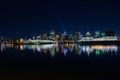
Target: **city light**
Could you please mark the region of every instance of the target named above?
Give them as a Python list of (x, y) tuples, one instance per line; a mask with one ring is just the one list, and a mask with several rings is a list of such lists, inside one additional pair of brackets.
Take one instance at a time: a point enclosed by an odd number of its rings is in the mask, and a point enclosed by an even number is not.
[(115, 42), (116, 42), (116, 43), (120, 41), (120, 39), (117, 35), (116, 37), (116, 32), (114, 31), (107, 31), (105, 32), (95, 31), (95, 33), (93, 37), (89, 31), (86, 32), (86, 34), (81, 34), (81, 33), (78, 29), (75, 33), (73, 37), (73, 34), (70, 34), (66, 32), (63, 33), (59, 32), (58, 33), (54, 30), (51, 30), (49, 34), (48, 34), (45, 32), (36, 36), (32, 36), (32, 38), (24, 39), (26, 38), (20, 38), (19, 40), (17, 39), (11, 40), (13, 39), (9, 40), (4, 40), (4, 39), (3, 37), (0, 41), (1, 43), (5, 42), (7, 45), (7, 43), (22, 44), (52, 44), (67, 43), (89, 43), (87, 42), (91, 43), (95, 42), (108, 43), (106, 42), (110, 43), (110, 41)]

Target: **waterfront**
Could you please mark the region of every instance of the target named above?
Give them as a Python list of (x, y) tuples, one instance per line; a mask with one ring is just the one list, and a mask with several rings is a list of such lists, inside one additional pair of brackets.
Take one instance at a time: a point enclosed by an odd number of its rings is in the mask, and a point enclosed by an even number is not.
[[(94, 77), (97, 76), (106, 76), (106, 73), (108, 76), (108, 74), (112, 76), (115, 74), (112, 73), (118, 73), (120, 70), (119, 71), (120, 61), (120, 47), (117, 45), (87, 45), (69, 44), (53, 44), (35, 45), (21, 45), (5, 44), (1, 44), (0, 62), (1, 66), (0, 65), (1, 72), (12, 73), (16, 73), (20, 74), (36, 76), (37, 75), (49, 76), (49, 80), (51, 77), (58, 77), (62, 76), (66, 77), (66, 76), (70, 78), (70, 76), (75, 76), (79, 77), (81, 75), (94, 75)], [(116, 76), (116, 74), (114, 75)]]

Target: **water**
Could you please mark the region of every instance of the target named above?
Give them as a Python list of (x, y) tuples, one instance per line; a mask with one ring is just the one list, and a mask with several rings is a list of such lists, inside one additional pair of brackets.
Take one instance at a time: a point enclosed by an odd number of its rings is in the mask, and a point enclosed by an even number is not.
[[(16, 72), (22, 73), (20, 72), (28, 74), (31, 72), (32, 75), (34, 75), (36, 71), (39, 74), (43, 74), (47, 76), (51, 74), (53, 75), (57, 75), (58, 74), (60, 78), (60, 76), (61, 74), (65, 76), (69, 75), (69, 76), (74, 74), (80, 76), (80, 74), (85, 74), (90, 75), (88, 74), (95, 75), (100, 75), (104, 73), (104, 75), (109, 74), (110, 76), (115, 75), (117, 75), (112, 73), (116, 73), (120, 72), (120, 68), (119, 70), (120, 64), (120, 47), (117, 45), (87, 45), (69, 44), (54, 44), (36, 45), (21, 45), (5, 44), (1, 44), (0, 59), (0, 68), (4, 73), (5, 69), (7, 72), (5, 73), (11, 72), (18, 73)], [(78, 71), (78, 75), (77, 73)], [(93, 73), (95, 74), (92, 74)]]

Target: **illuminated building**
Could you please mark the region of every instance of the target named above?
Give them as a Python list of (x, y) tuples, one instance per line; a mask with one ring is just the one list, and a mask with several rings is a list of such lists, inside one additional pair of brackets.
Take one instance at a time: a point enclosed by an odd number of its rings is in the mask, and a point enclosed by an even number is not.
[(33, 36), (32, 39), (35, 40), (35, 36)]
[(69, 37), (65, 31), (62, 35), (60, 32), (60, 40), (67, 42), (69, 38)]
[(65, 38), (65, 36), (68, 36), (66, 32), (63, 33), (63, 38)]
[(101, 37), (105, 37), (105, 32), (101, 32)]
[(47, 33), (45, 31), (42, 36), (43, 41), (44, 40), (47, 40), (48, 38)]
[(75, 40), (79, 40), (81, 37), (81, 32), (80, 31), (76, 31), (75, 36)]
[(55, 40), (56, 36), (55, 37), (55, 32), (56, 31), (52, 30), (51, 30), (49, 39), (50, 38), (51, 40)]
[(96, 31), (95, 34), (96, 39), (97, 38), (100, 37), (100, 31)]
[(20, 42), (23, 42), (23, 39), (21, 37)]
[(41, 35), (37, 36), (37, 39), (40, 40), (41, 39)]
[(90, 32), (86, 32), (86, 37), (90, 37), (91, 36)]
[(59, 38), (59, 34), (57, 34), (56, 37), (57, 41)]
[(69, 35), (69, 40), (73, 40), (74, 39), (72, 35), (73, 34)]
[(62, 33), (57, 34), (59, 35), (59, 41), (63, 41), (63, 37)]

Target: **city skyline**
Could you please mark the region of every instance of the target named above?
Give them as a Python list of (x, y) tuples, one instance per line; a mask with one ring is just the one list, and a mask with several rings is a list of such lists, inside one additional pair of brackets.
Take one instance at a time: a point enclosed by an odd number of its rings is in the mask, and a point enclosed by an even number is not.
[(119, 37), (118, 32), (112, 30), (110, 31), (106, 30), (105, 32), (105, 30), (101, 31), (97, 31), (89, 32), (91, 31), (81, 32), (79, 29), (72, 33), (69, 33), (65, 31), (63, 32), (58, 32), (53, 29), (52, 30), (45, 32), (47, 31), (43, 31), (43, 33), (39, 34), (41, 33), (35, 34), (34, 34), (27, 36), (25, 33), (24, 36), (19, 37), (21, 36), (11, 37), (11, 38), (6, 36), (0, 35), (1, 38), (12, 39), (18, 39), (23, 38), (28, 39), (33, 38), (31, 39), (36, 38), (34, 39), (39, 38), (43, 38), (44, 36), (47, 37), (52, 37), (57, 38), (57, 36), (61, 34), (63, 36), (68, 36), (71, 37), (69, 36), (74, 37), (76, 36), (81, 37), (79, 36), (84, 37), (86, 36), (86, 38), (88, 34), (88, 38), (90, 35), (91, 37), (100, 36), (102, 37), (103, 35), (106, 36), (105, 34), (107, 34), (107, 36), (115, 36)]
[(120, 0), (1, 0), (0, 3), (0, 69), (1, 75), (0, 80), (22, 80), (26, 79), (31, 80), (42, 80), (73, 79), (73, 80), (78, 79), (86, 79), (90, 80), (97, 79), (114, 79), (112, 80), (119, 79), (120, 75), (119, 76), (120, 70), (120, 13)]
[(115, 36), (119, 37), (118, 33), (115, 31), (110, 30), (112, 31), (105, 30), (107, 31), (103, 30), (105, 31), (98, 31), (90, 32), (88, 31), (84, 32), (84, 35), (83, 32), (79, 31), (81, 30), (76, 30), (75, 32), (71, 33), (65, 32), (67, 31), (62, 32), (58, 32), (53, 29), (52, 28), (49, 32), (45, 32), (44, 30), (44, 32), (40, 34), (41, 33), (36, 34), (28, 35), (30, 36), (25, 35), (20, 37), (20, 36), (13, 37), (9, 37), (1, 35), (0, 34), (1, 38), (10, 39), (18, 39), (23, 38), (24, 39), (28, 39), (33, 38), (31, 39), (36, 38), (34, 39), (45, 37), (43, 36), (49, 37), (53, 36), (53, 37), (57, 38), (57, 36), (61, 34), (63, 36), (67, 36), (76, 38), (74, 37), (77, 36), (85, 37), (86, 36), (87, 38), (87, 34), (89, 38), (89, 36), (94, 37), (100, 35), (98, 36), (103, 36), (103, 33), (105, 37), (106, 32), (108, 36), (112, 35), (110, 36)]

